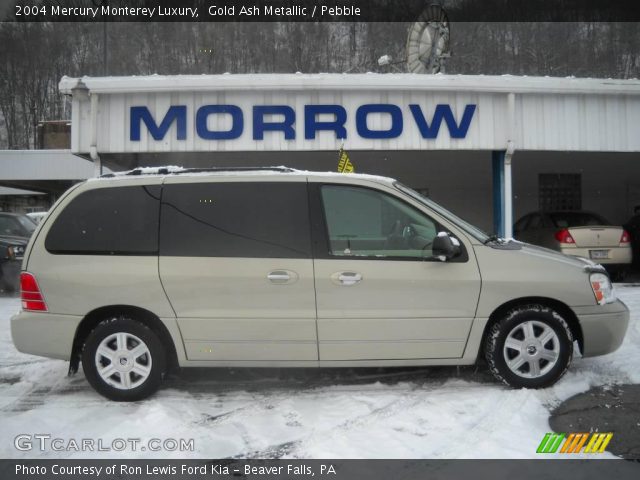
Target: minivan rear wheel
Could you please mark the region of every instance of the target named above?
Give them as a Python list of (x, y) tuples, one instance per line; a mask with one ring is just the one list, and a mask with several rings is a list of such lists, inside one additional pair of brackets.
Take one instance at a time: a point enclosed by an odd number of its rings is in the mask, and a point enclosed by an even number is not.
[(161, 341), (156, 333), (147, 326), (136, 320), (122, 315), (101, 321), (88, 335), (82, 353), (82, 364), (86, 378), (96, 391), (109, 399), (117, 401), (135, 401), (143, 399), (155, 393), (162, 383), (166, 368), (166, 355)]
[(561, 315), (545, 305), (528, 305), (512, 309), (500, 320), (492, 326), (485, 339), (485, 357), (491, 371), (496, 378), (513, 387), (520, 388), (542, 388), (550, 386), (559, 380), (569, 367), (573, 353), (573, 336), (567, 323)]

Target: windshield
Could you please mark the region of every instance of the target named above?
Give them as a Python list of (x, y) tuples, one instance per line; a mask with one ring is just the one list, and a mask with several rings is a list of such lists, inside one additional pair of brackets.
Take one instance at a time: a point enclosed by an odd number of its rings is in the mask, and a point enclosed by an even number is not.
[(4, 215), (0, 217), (0, 234), (8, 235), (29, 237), (36, 229), (36, 224), (26, 216), (14, 216)]
[(35, 230), (37, 226), (35, 222), (25, 215), (21, 215), (23, 216), (17, 216), (16, 218), (29, 235), (33, 233)]
[(399, 182), (394, 182), (394, 186), (404, 193), (410, 196), (419, 202), (423, 204), (447, 219), (484, 244), (490, 237), (480, 229), (462, 219), (448, 210), (434, 202), (428, 198), (423, 196), (414, 190), (406, 186)]

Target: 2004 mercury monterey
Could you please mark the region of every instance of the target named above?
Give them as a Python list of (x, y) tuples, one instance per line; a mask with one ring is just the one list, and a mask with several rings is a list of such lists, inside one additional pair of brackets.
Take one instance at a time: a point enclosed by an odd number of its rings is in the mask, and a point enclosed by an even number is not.
[(591, 261), (488, 235), (393, 179), (368, 175), (316, 173), (277, 167), (201, 171), (175, 168), (142, 169), (92, 180), (73, 187), (60, 199), (32, 237), (24, 257), (21, 276), (22, 310), (10, 320), (14, 343), (21, 352), (68, 360), (73, 373), (81, 362), (88, 381), (100, 393), (113, 400), (138, 400), (155, 392), (170, 367), (237, 366), (255, 367), (468, 365), (484, 358), (495, 377), (514, 387), (540, 388), (554, 384), (570, 366), (575, 341), (583, 356), (603, 355), (619, 348), (627, 328), (630, 312), (616, 297), (606, 271)]

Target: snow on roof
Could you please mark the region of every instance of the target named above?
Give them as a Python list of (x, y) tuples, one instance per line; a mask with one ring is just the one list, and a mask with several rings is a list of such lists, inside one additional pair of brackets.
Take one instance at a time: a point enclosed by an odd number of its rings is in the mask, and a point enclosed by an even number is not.
[(170, 166), (139, 167), (131, 170), (106, 174), (101, 177), (88, 179), (88, 181), (121, 179), (142, 178), (150, 176), (167, 176), (179, 174), (186, 176), (258, 176), (263, 175), (267, 176), (290, 175), (298, 176), (335, 177), (345, 178), (345, 174), (349, 177), (386, 183), (392, 183), (396, 181), (394, 178), (376, 175), (359, 173), (352, 173), (346, 174), (333, 171), (321, 172), (317, 171), (299, 170), (283, 166), (257, 167), (255, 170), (248, 167), (242, 170), (238, 170), (231, 167), (227, 170), (222, 167), (215, 169), (198, 168), (192, 169), (174, 165)]
[(497, 93), (525, 93), (622, 94), (633, 95), (640, 94), (640, 79), (602, 79), (566, 77), (537, 77), (504, 75), (498, 76), (472, 75), (379, 74), (375, 73), (359, 74), (232, 74), (210, 75), (165, 75), (75, 78), (64, 76), (59, 83), (60, 92), (71, 95), (73, 89), (81, 81), (90, 91), (108, 94), (144, 92), (262, 90), (281, 90), (292, 91), (315, 90), (420, 90), (443, 91), (463, 91)]

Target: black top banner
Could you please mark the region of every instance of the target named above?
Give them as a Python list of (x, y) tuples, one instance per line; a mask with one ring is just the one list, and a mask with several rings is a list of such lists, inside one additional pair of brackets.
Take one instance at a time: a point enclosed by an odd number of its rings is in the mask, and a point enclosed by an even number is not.
[(636, 0), (3, 0), (0, 10), (0, 18), (4, 21), (33, 22), (414, 22), (429, 5), (438, 4), (443, 5), (450, 22), (640, 22), (640, 1)]

